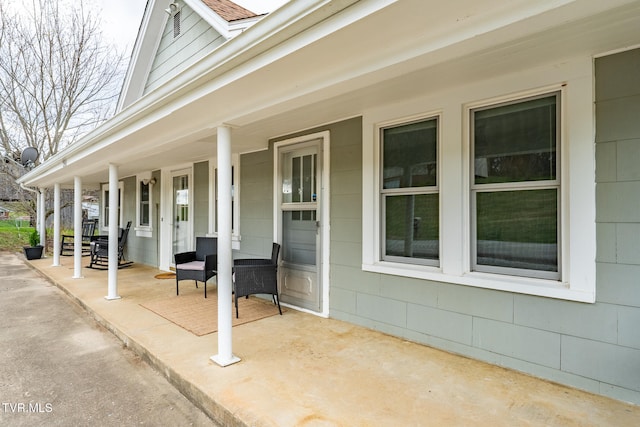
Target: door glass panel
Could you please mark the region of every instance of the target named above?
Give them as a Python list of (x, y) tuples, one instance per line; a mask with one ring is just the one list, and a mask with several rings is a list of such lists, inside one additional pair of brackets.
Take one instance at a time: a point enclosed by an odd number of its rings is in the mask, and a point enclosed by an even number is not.
[(189, 196), (188, 175), (182, 175), (173, 177), (173, 247), (173, 253), (178, 253), (190, 250), (189, 245)]
[(300, 157), (294, 157), (291, 161), (292, 167), (291, 165), (292, 174), (291, 178), (292, 186), (292, 192), (291, 196), (292, 196), (291, 202), (300, 202), (301, 200), (300, 196), (301, 188), (301, 183), (300, 174), (301, 168), (300, 161)]
[(295, 264), (316, 265), (316, 230), (315, 211), (285, 211), (282, 213), (283, 221), (283, 246), (283, 261)]
[(284, 176), (282, 189), (283, 195), (282, 199), (284, 203), (316, 202), (316, 170), (317, 154), (296, 155), (291, 153), (284, 154), (283, 176)]
[(281, 240), (282, 265), (279, 269), (279, 284), (281, 300), (288, 303), (315, 311), (320, 311), (322, 306), (321, 299), (322, 292), (321, 279), (321, 227), (320, 200), (317, 193), (321, 190), (321, 173), (320, 140), (311, 140), (294, 146), (288, 147), (279, 152), (279, 171), (281, 175), (281, 192), (280, 221), (278, 233)]

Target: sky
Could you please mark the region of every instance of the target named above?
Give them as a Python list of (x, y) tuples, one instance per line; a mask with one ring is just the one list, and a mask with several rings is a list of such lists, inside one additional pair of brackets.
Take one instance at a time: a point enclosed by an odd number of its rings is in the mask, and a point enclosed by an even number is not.
[[(90, 5), (98, 12), (99, 12), (104, 25), (103, 30), (104, 35), (128, 53), (132, 50), (143, 15), (147, 0), (89, 0)], [(289, 0), (231, 0), (255, 13), (260, 14), (271, 12)], [(168, 5), (170, 0), (156, 0), (166, 2)]]

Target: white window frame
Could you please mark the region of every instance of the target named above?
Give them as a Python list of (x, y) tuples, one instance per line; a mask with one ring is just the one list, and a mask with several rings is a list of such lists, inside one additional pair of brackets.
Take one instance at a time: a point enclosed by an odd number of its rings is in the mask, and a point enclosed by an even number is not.
[[(232, 249), (239, 250), (241, 238), (240, 229), (240, 156), (238, 153), (232, 153), (233, 187), (232, 203), (233, 207)], [(217, 219), (216, 216), (216, 183), (217, 159), (213, 158), (209, 160), (209, 220), (207, 237), (217, 237), (216, 226)]]
[[(362, 270), (370, 272), (533, 295), (591, 303), (595, 302), (595, 257), (596, 249), (595, 226), (595, 171), (593, 66), (592, 57), (569, 58), (559, 66), (552, 64), (482, 81), (473, 82), (389, 105), (381, 105), (363, 112), (363, 191)], [(561, 91), (561, 113), (562, 130), (560, 146), (560, 225), (561, 235), (560, 280), (516, 276), (472, 271), (471, 266), (470, 167), (470, 109), (480, 106), (546, 93)], [(381, 259), (380, 206), (380, 153), (379, 129), (382, 124), (427, 112), (430, 106), (441, 106), (442, 114), (439, 163), (441, 220), (440, 225), (441, 247), (439, 267), (385, 261)]]
[[(136, 175), (136, 225), (134, 228), (137, 237), (151, 238), (153, 235), (153, 189), (154, 183), (152, 180), (151, 172), (147, 172)], [(141, 225), (142, 212), (141, 211), (141, 193), (140, 184), (145, 182), (143, 181), (148, 181), (149, 191), (149, 225)]]
[[(480, 103), (466, 108), (469, 113), (469, 179), (471, 204), (470, 208), (471, 226), (471, 270), (475, 271), (526, 277), (541, 278), (546, 278), (559, 281), (562, 277), (561, 269), (562, 265), (561, 249), (562, 245), (561, 219), (563, 214), (561, 209), (562, 205), (562, 183), (561, 179), (562, 171), (562, 139), (563, 131), (562, 110), (562, 90), (548, 92), (544, 92), (533, 96), (517, 97), (497, 103)], [(507, 183), (485, 184), (474, 184), (475, 136), (473, 132), (473, 116), (475, 111), (488, 110), (506, 105), (513, 105), (539, 98), (552, 97), (556, 97), (556, 119), (559, 118), (556, 131), (556, 176), (555, 180), (539, 181), (511, 181)], [(511, 191), (525, 191), (535, 189), (558, 189), (558, 197), (557, 246), (558, 272), (547, 271), (479, 264), (477, 262), (478, 243), (477, 238), (477, 215), (474, 195), (484, 192)]]
[[(431, 120), (436, 120), (437, 125), (436, 170), (436, 185), (429, 187), (407, 187), (403, 188), (398, 191), (383, 189), (383, 171), (380, 165), (378, 174), (381, 202), (384, 197), (382, 193), (391, 194), (411, 194), (415, 195), (432, 194), (437, 194), (440, 200), (440, 141), (441, 135), (440, 131), (442, 119), (442, 113), (439, 111), (427, 114), (423, 114), (399, 119), (381, 123), (377, 125), (378, 142), (380, 153), (380, 164), (383, 162), (382, 155), (382, 133), (384, 129), (397, 127), (414, 123)], [(392, 262), (396, 261), (402, 263), (425, 265), (438, 267), (440, 262), (439, 256), (437, 260), (417, 258), (405, 258), (397, 256), (385, 255), (384, 245), (381, 243), (386, 241), (385, 225), (386, 218), (384, 217), (385, 207), (383, 203), (380, 203), (380, 236), (381, 234), (380, 255), (381, 259), (386, 259)], [(440, 255), (441, 249), (441, 243), (442, 236), (439, 234), (438, 242)], [(441, 206), (438, 207), (439, 222), (440, 222)]]
[[(109, 183), (105, 183), (101, 185), (101, 206), (100, 225), (102, 231), (108, 232), (108, 227), (105, 220), (107, 218), (106, 207), (107, 193), (109, 190)], [(124, 198), (124, 185), (123, 181), (118, 181), (119, 197), (119, 210), (118, 227), (121, 227), (123, 223), (123, 206), (122, 202)]]

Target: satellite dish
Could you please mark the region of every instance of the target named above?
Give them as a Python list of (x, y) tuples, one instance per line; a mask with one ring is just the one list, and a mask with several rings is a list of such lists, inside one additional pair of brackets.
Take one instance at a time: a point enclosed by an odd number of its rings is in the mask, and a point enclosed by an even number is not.
[(35, 165), (35, 162), (38, 157), (39, 154), (37, 149), (33, 147), (26, 147), (21, 154), (21, 162), (24, 167), (33, 166)]

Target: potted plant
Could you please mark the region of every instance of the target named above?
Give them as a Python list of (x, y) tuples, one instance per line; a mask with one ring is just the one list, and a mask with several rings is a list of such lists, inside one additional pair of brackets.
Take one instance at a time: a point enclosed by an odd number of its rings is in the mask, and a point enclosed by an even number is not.
[(44, 247), (40, 243), (40, 236), (37, 230), (34, 230), (29, 236), (29, 240), (30, 246), (23, 246), (25, 256), (27, 260), (40, 259), (42, 256)]

